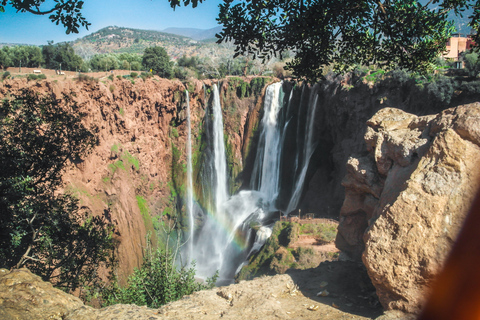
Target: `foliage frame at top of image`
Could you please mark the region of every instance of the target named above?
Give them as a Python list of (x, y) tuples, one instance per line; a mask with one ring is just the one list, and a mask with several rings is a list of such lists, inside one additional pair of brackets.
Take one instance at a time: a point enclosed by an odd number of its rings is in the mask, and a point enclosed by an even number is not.
[[(453, 10), (457, 13), (473, 6), (474, 1), (444, 1), (434, 0), (425, 5), (416, 0), (393, 1), (347, 0), (343, 1), (285, 0), (258, 1), (246, 0), (236, 2), (225, 0), (220, 6), (219, 21), (223, 26), (223, 30), (217, 35), (219, 43), (225, 41), (234, 41), (236, 48), (236, 54), (248, 54), (261, 59), (265, 59), (282, 54), (288, 50), (296, 51), (296, 57), (287, 64), (287, 68), (293, 70), (294, 75), (313, 82), (321, 78), (323, 68), (333, 64), (336, 71), (345, 71), (355, 64), (376, 64), (388, 69), (397, 67), (420, 71), (427, 71), (438, 54), (445, 50), (447, 41), (454, 29), (452, 22), (447, 21), (448, 13)], [(429, 4), (436, 4), (436, 9)]]
[(107, 263), (113, 255), (114, 244), (113, 237), (113, 226), (101, 217), (92, 217), (79, 209), (78, 200), (75, 196), (67, 193), (55, 192), (63, 186), (62, 172), (69, 161), (79, 161), (89, 152), (96, 143), (96, 139), (92, 132), (93, 128), (86, 128), (81, 121), (84, 115), (80, 111), (79, 106), (67, 94), (61, 99), (41, 95), (24, 89), (20, 94), (4, 99), (0, 105), (0, 193), (0, 267), (11, 268), (26, 267), (43, 278), (66, 290), (73, 290), (84, 284), (95, 282), (98, 264)]
[(62, 24), (66, 29), (67, 34), (79, 32), (78, 27), (85, 27), (88, 31), (88, 28), (91, 24), (83, 17), (82, 12), (84, 1), (78, 0), (54, 0), (54, 4), (49, 1), (46, 5), (44, 0), (0, 0), (0, 12), (5, 12), (5, 6), (10, 5), (19, 12), (26, 12), (38, 15), (49, 15), (49, 19), (56, 24)]

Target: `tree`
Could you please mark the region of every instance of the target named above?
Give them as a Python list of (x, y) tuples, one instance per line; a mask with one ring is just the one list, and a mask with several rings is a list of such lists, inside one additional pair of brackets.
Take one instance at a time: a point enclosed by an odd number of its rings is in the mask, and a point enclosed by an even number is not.
[(166, 51), (163, 47), (156, 46), (152, 47), (147, 47), (144, 51), (142, 62), (143, 66), (148, 70), (152, 70), (152, 72), (161, 76), (165, 78), (170, 78), (173, 74), (172, 64), (168, 55)]
[(79, 209), (77, 200), (73, 195), (59, 191), (63, 186), (61, 177), (62, 171), (70, 161), (80, 161), (96, 142), (94, 135), (81, 122), (83, 115), (80, 111), (78, 105), (67, 96), (61, 101), (48, 96), (42, 97), (35, 93), (25, 90), (22, 94), (4, 100), (0, 106), (0, 189), (0, 268), (10, 268), (27, 267), (35, 273), (63, 288), (73, 290), (81, 284), (95, 281), (97, 265), (107, 261), (113, 252), (114, 244), (112, 237), (113, 226), (101, 217), (93, 217)]
[(13, 65), (12, 59), (11, 58), (10, 49), (7, 45), (0, 50), (0, 69), (4, 69), (9, 67)]
[(55, 2), (43, 0), (0, 0), (0, 12), (5, 12), (5, 5), (10, 5), (19, 12), (28, 12), (37, 15), (49, 15), (50, 20), (58, 25), (60, 22), (66, 29), (66, 33), (78, 33), (78, 29), (80, 26), (85, 27), (88, 31), (88, 26), (92, 25), (82, 16), (82, 11), (84, 1), (78, 0), (53, 0)]
[(51, 42), (49, 42), (48, 45), (42, 48), (42, 53), (45, 63), (46, 68), (55, 69), (60, 69), (64, 70), (75, 71), (81, 67), (83, 63), (83, 59), (75, 53), (73, 48), (67, 43), (60, 43), (55, 45)]
[[(475, 8), (470, 25), (477, 28), (480, 14), (480, 1), (456, 0), (432, 0), (422, 5), (418, 0), (387, 0), (383, 1), (361, 0), (332, 1), (328, 0), (270, 0), (264, 1), (244, 0), (240, 1), (224, 0), (220, 7), (218, 20), (224, 29), (217, 35), (218, 42), (233, 41), (236, 47), (236, 55), (249, 54), (255, 58), (268, 59), (274, 56), (281, 56), (289, 50), (294, 50), (295, 58), (287, 64), (287, 68), (292, 70), (295, 76), (313, 81), (322, 77), (322, 68), (332, 64), (337, 71), (347, 70), (358, 64), (376, 64), (388, 68), (398, 67), (422, 71), (428, 70), (440, 52), (444, 51), (446, 42), (453, 30), (453, 24), (447, 20), (447, 15), (452, 10), (459, 14), (466, 9)], [(169, 0), (173, 8), (182, 3), (178, 0)], [(183, 5), (189, 5), (191, 1), (185, 0)]]
[[(236, 48), (236, 54), (248, 54), (256, 58), (266, 59), (293, 50), (295, 54), (294, 59), (287, 64), (287, 68), (293, 70), (295, 76), (314, 81), (322, 76), (323, 67), (333, 65), (336, 70), (346, 70), (358, 64), (377, 64), (387, 68), (398, 67), (422, 71), (428, 70), (440, 52), (444, 50), (446, 41), (453, 30), (453, 24), (447, 21), (448, 13), (453, 11), (457, 16), (467, 9), (473, 9), (469, 24), (477, 33), (473, 40), (480, 44), (480, 0), (352, 0), (267, 0), (263, 1), (251, 0), (222, 0), (218, 20), (224, 27), (218, 35), (219, 42), (234, 41)], [(67, 32), (77, 32), (80, 25), (88, 28), (89, 24), (81, 14), (83, 0), (54, 0), (54, 4), (41, 0), (0, 0), (0, 13), (8, 3), (19, 11), (41, 15), (48, 14), (53, 22), (60, 23), (67, 28)], [(204, 0), (168, 0), (172, 8), (182, 5), (195, 7)]]
[(13, 66), (34, 67), (32, 68), (39, 67), (44, 61), (41, 49), (35, 46), (15, 46), (10, 49), (10, 58)]
[(465, 67), (466, 70), (470, 76), (475, 77), (479, 75), (480, 71), (480, 63), (479, 54), (476, 52), (469, 52), (464, 55), (464, 59)]

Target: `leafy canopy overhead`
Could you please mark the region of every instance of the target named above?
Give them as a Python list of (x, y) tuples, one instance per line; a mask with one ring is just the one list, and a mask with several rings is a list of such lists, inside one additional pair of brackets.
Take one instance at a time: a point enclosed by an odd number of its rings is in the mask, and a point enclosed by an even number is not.
[[(429, 69), (437, 56), (445, 49), (446, 42), (454, 30), (453, 23), (446, 19), (450, 12), (460, 15), (467, 9), (475, 9), (471, 19), (470, 26), (477, 29), (480, 15), (480, 1), (456, 0), (432, 0), (428, 1), (406, 0), (386, 0), (382, 1), (364, 0), (268, 0), (261, 1), (248, 0), (223, 0), (217, 20), (223, 25), (223, 29), (217, 36), (219, 42), (232, 41), (236, 47), (236, 55), (247, 54), (257, 58), (268, 59), (274, 56), (281, 57), (291, 49), (296, 56), (286, 65), (296, 76), (313, 81), (322, 77), (322, 69), (328, 65), (333, 65), (336, 71), (344, 71), (358, 64), (377, 64), (386, 68), (400, 67), (411, 70), (424, 71)], [(171, 0), (171, 4), (179, 5), (178, 1)], [(189, 5), (187, 0), (183, 5)]]
[(78, 0), (55, 0), (51, 1), (41, 0), (0, 0), (0, 12), (5, 12), (5, 5), (10, 5), (18, 11), (16, 12), (28, 12), (37, 15), (49, 15), (50, 20), (58, 25), (61, 23), (66, 29), (66, 34), (74, 33), (78, 33), (78, 28), (83, 27), (87, 28), (91, 25), (82, 15), (82, 11), (84, 1)]
[[(293, 51), (296, 56), (286, 66), (294, 72), (295, 76), (312, 81), (321, 78), (324, 66), (331, 65), (338, 71), (346, 70), (357, 64), (377, 64), (387, 68), (398, 67), (421, 71), (428, 70), (437, 56), (446, 49), (445, 45), (454, 30), (453, 23), (446, 20), (450, 12), (460, 15), (466, 10), (473, 10), (470, 18), (470, 26), (478, 32), (480, 19), (480, 0), (331, 0), (223, 0), (217, 19), (224, 29), (217, 35), (219, 42), (233, 41), (237, 55), (244, 54), (263, 59), (282, 56), (289, 51)], [(50, 19), (57, 24), (61, 23), (67, 28), (67, 32), (77, 32), (80, 25), (88, 28), (89, 24), (81, 14), (83, 1), (75, 0), (56, 0), (48, 7), (44, 0), (0, 0), (0, 11), (4, 11), (4, 6), (8, 3), (21, 12), (30, 12), (34, 14), (51, 14)], [(168, 0), (173, 9), (182, 5), (195, 7), (206, 0)], [(477, 33), (474, 39), (479, 44), (480, 39)]]

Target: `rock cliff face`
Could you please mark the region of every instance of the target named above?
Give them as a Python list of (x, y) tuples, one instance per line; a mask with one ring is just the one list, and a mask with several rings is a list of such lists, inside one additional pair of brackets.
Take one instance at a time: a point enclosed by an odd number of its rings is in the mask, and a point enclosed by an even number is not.
[[(151, 232), (155, 238), (154, 223), (166, 213), (176, 210), (182, 211), (182, 201), (178, 198), (172, 199), (173, 180), (184, 182), (184, 176), (174, 177), (172, 166), (185, 164), (185, 145), (187, 132), (185, 90), (189, 89), (192, 122), (193, 150), (198, 152), (203, 123), (213, 82), (192, 81), (185, 84), (156, 77), (144, 80), (138, 79), (133, 82), (126, 79), (78, 81), (73, 80), (28, 82), (24, 79), (6, 80), (0, 84), (0, 97), (18, 94), (21, 90), (28, 89), (60, 99), (66, 94), (70, 94), (86, 115), (84, 119), (85, 124), (93, 129), (99, 142), (86, 158), (71, 164), (63, 175), (65, 190), (74, 194), (79, 198), (81, 207), (92, 214), (104, 216), (116, 225), (116, 235), (119, 242), (117, 274), (122, 281), (142, 262), (147, 232)], [(242, 169), (242, 159), (247, 141), (245, 137), (249, 131), (244, 127), (250, 112), (254, 110), (260, 95), (239, 99), (234, 88), (229, 91), (228, 82), (224, 80), (221, 92), (224, 107), (225, 129), (229, 144), (230, 160), (237, 173)]]
[(396, 309), (411, 313), (419, 311), (432, 278), (439, 270), (459, 230), (479, 185), (480, 134), (480, 102), (445, 110), (437, 115), (416, 116), (397, 109), (387, 108), (381, 110), (367, 122), (368, 128), (364, 136), (368, 152), (349, 158), (347, 166), (348, 172), (343, 181), (346, 195), (340, 214), (340, 222), (336, 243), (338, 248), (357, 258), (361, 257), (376, 288), (380, 301), (385, 309)]
[(451, 98), (447, 99), (436, 91), (435, 83), (419, 85), (412, 79), (399, 71), (384, 79), (372, 82), (355, 73), (335, 76), (329, 74), (326, 79), (319, 83), (317, 111), (315, 115), (315, 128), (317, 144), (316, 150), (312, 157), (306, 179), (307, 183), (300, 206), (303, 213), (314, 212), (321, 216), (325, 216), (337, 219), (345, 197), (345, 190), (341, 183), (347, 172), (347, 162), (351, 155), (367, 149), (363, 138), (367, 128), (366, 122), (377, 112), (387, 107), (400, 109), (416, 115), (422, 115), (435, 114), (447, 108), (478, 101), (478, 93), (464, 89), (453, 92)]

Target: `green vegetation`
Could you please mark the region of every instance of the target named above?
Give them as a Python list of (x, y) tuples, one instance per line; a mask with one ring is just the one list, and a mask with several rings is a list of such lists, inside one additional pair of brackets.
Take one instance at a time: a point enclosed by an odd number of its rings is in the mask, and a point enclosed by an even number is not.
[(206, 285), (196, 281), (194, 265), (190, 268), (184, 267), (176, 268), (176, 252), (161, 250), (163, 249), (152, 250), (148, 247), (145, 251), (145, 257), (141, 268), (135, 270), (133, 274), (129, 277), (126, 287), (121, 288), (116, 281), (110, 286), (101, 292), (103, 301), (105, 306), (118, 303), (129, 304), (135, 304), (141, 306), (145, 305), (152, 308), (157, 308), (172, 301), (178, 300), (184, 296), (200, 290), (213, 288), (217, 278), (217, 274), (207, 280)]
[(9, 67), (38, 67), (44, 63), (44, 58), (42, 54), (42, 50), (36, 46), (16, 46), (10, 47), (6, 46), (0, 49), (0, 70)]
[(111, 171), (113, 175), (117, 170), (117, 169), (126, 170), (124, 164), (122, 160), (117, 160), (116, 162), (108, 165), (108, 167)]
[(27, 79), (29, 81), (33, 81), (46, 79), (46, 76), (43, 74), (38, 74), (40, 75), (34, 74), (28, 74)]
[[(323, 77), (323, 69), (333, 66), (336, 71), (346, 71), (356, 64), (368, 65), (377, 64), (381, 65), (386, 69), (403, 68), (425, 72), (430, 70), (435, 59), (445, 49), (445, 45), (454, 30), (453, 22), (448, 21), (450, 13), (461, 17), (463, 11), (476, 9), (470, 16), (470, 26), (476, 31), (480, 22), (480, 12), (477, 1), (471, 0), (450, 1), (446, 0), (434, 1), (435, 5), (415, 0), (401, 1), (349, 1), (345, 2), (333, 1), (328, 2), (285, 0), (261, 2), (250, 0), (239, 2), (225, 0), (220, 5), (220, 11), (217, 19), (223, 27), (217, 42), (234, 42), (236, 55), (252, 55), (265, 61), (274, 57), (288, 55), (294, 51), (295, 55), (285, 66), (293, 72), (294, 76), (314, 82)], [(173, 7), (180, 6), (183, 1), (169, 0)], [(182, 4), (195, 6), (197, 1), (184, 0)], [(480, 35), (476, 34), (474, 41), (479, 44)]]
[[(428, 110), (431, 112), (437, 112), (453, 105), (461, 101), (474, 101), (476, 96), (480, 93), (480, 80), (475, 76), (471, 76), (476, 73), (475, 68), (478, 64), (478, 60), (472, 59), (475, 55), (471, 53), (467, 53), (470, 59), (468, 67), (463, 70), (448, 68), (448, 61), (444, 62), (447, 67), (443, 66), (441, 61), (437, 66), (442, 70), (434, 73), (421, 74), (416, 72), (412, 72), (402, 69), (398, 69), (386, 72), (380, 69), (361, 67), (356, 68), (352, 73), (352, 80), (344, 85), (344, 90), (348, 91), (358, 88), (360, 89), (370, 82), (374, 83), (377, 91), (376, 98), (379, 103), (385, 104), (389, 105), (392, 94), (399, 90), (406, 93), (415, 98), (410, 100), (406, 108), (413, 111)], [(391, 103), (403, 103), (393, 99)], [(392, 92), (392, 88), (396, 89)]]
[(158, 74), (164, 78), (170, 78), (173, 74), (172, 64), (168, 55), (166, 51), (163, 47), (156, 46), (154, 47), (150, 47), (145, 49), (142, 60), (142, 64), (147, 70), (151, 70), (154, 74)]
[(53, 42), (49, 42), (47, 46), (43, 46), (42, 51), (43, 58), (45, 62), (44, 64), (46, 68), (60, 70), (64, 70), (75, 71), (79, 70), (84, 72), (88, 71), (84, 63), (82, 58), (75, 53), (73, 48), (67, 43), (62, 43), (54, 45), (53, 46)]
[(179, 136), (178, 130), (174, 127), (172, 127), (171, 130), (171, 134), (173, 138), (178, 138)]
[(300, 224), (295, 222), (277, 221), (273, 227), (272, 234), (263, 247), (256, 253), (250, 256), (248, 265), (243, 267), (236, 277), (237, 280), (248, 279), (268, 274), (284, 273), (289, 269), (293, 268), (298, 269), (303, 269), (315, 267), (324, 260), (337, 258), (335, 253), (325, 253), (321, 254), (316, 252), (311, 248), (300, 247), (296, 248), (290, 248), (302, 235), (307, 235), (317, 240), (317, 243), (321, 244), (333, 241), (336, 235), (336, 226), (322, 223), (310, 223)]
[(77, 78), (75, 79), (78, 81), (88, 82), (93, 83), (97, 83), (99, 80), (96, 78), (89, 76), (85, 74), (78, 74)]
[(103, 54), (96, 54), (92, 57), (88, 59), (88, 64), (85, 66), (94, 71), (109, 71), (118, 69), (131, 70), (139, 71), (143, 69), (142, 64), (142, 60), (141, 56), (137, 54), (125, 53), (105, 53)]
[(61, 173), (68, 159), (81, 159), (89, 152), (96, 140), (91, 131), (82, 124), (82, 115), (77, 104), (66, 94), (61, 102), (49, 96), (44, 97), (29, 91), (24, 91), (21, 95), (12, 97), (3, 101), (0, 107), (0, 125), (2, 132), (0, 139), (0, 163), (3, 169), (0, 174), (0, 268), (13, 268), (26, 267), (43, 278), (66, 290), (74, 290), (80, 286), (91, 284), (97, 281), (96, 271), (100, 264), (108, 264), (113, 256), (114, 244), (112, 236), (113, 226), (101, 217), (93, 217), (81, 210), (76, 197), (68, 193), (53, 193), (62, 186)]
[(304, 234), (314, 236), (317, 241), (322, 244), (329, 243), (334, 241), (337, 233), (337, 226), (333, 224), (319, 223), (308, 223), (300, 225), (299, 234)]
[(122, 145), (118, 143), (114, 143), (111, 148), (110, 151), (116, 155), (118, 154), (121, 146)]
[(140, 169), (139, 160), (135, 157), (132, 155), (126, 150), (121, 157), (126, 164), (129, 164), (134, 167), (136, 171), (139, 171)]

